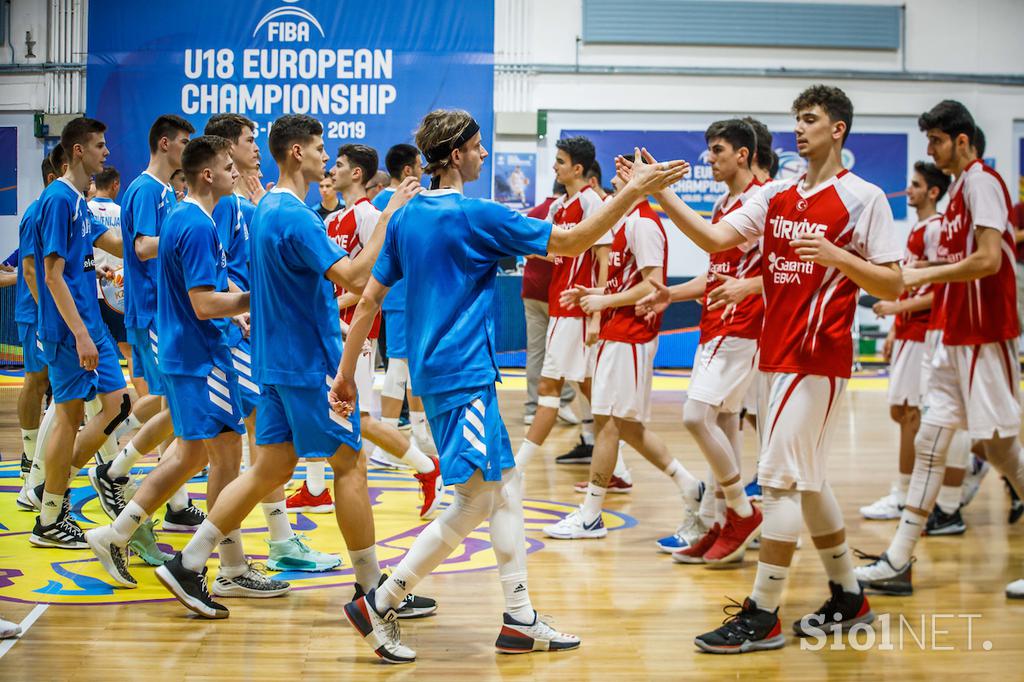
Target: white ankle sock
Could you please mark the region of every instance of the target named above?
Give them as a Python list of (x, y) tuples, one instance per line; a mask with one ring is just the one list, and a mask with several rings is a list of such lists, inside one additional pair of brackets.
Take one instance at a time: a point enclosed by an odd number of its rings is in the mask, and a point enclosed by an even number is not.
[(223, 533), (207, 518), (201, 524), (182, 551), (182, 564), (186, 569), (200, 573), (214, 550), (225, 537)]
[(409, 415), (409, 420), (414, 437), (419, 440), (424, 441), (429, 440), (429, 435), (426, 418), (424, 412), (414, 411), (410, 410)]
[(315, 497), (322, 494), (326, 486), (326, 462), (320, 461), (316, 462), (306, 462), (306, 484), (308, 492)]
[(524, 439), (515, 457), (516, 468), (522, 471), (539, 449), (540, 446), (526, 439)]
[(788, 576), (789, 568), (769, 564), (759, 561), (757, 565), (757, 570), (753, 590), (750, 596), (759, 609), (771, 612), (776, 610), (780, 604), (782, 595)]
[(40, 521), (44, 526), (52, 524), (56, 522), (60, 514), (63, 504), (63, 494), (53, 494), (44, 490), (41, 501), (42, 505), (40, 512)]
[(142, 454), (136, 448), (133, 442), (129, 442), (113, 460), (108, 471), (108, 475), (113, 479), (129, 475), (134, 464), (141, 458)]
[(726, 515), (727, 503), (720, 490), (715, 492), (714, 496), (715, 516), (715, 521), (724, 527)]
[(893, 567), (900, 570), (910, 559), (927, 521), (927, 517), (913, 512), (908, 509), (904, 509), (896, 531), (889, 547), (886, 552)]
[(418, 473), (422, 474), (432, 472), (435, 468), (433, 460), (428, 457), (418, 446), (415, 439), (411, 439), (408, 448), (401, 458), (405, 462), (413, 467)]
[(123, 423), (122, 428), (127, 432), (135, 431), (141, 428), (142, 423), (134, 413), (131, 413)]
[(526, 624), (532, 624), (535, 617), (529, 594), (527, 578), (525, 571), (521, 574), (504, 576), (500, 578), (505, 599), (505, 611), (517, 621)]
[(114, 534), (116, 543), (120, 546), (126, 546), (134, 532), (147, 520), (149, 516), (139, 504), (132, 500), (127, 503), (124, 509), (113, 522), (111, 528)]
[(846, 541), (834, 547), (818, 550), (825, 572), (831, 582), (841, 585), (844, 591), (853, 594), (860, 594), (860, 588), (853, 569), (852, 557)]
[(268, 528), (271, 542), (277, 542), (288, 540), (294, 535), (287, 512), (286, 502), (282, 499), (281, 501), (269, 503), (262, 503), (261, 507)]
[(623, 445), (621, 440), (618, 445), (618, 449), (616, 463), (613, 475), (621, 479), (629, 481), (630, 473), (628, 466), (627, 466), (622, 453)]
[(942, 484), (936, 502), (941, 511), (947, 514), (953, 514), (959, 509), (962, 497), (962, 485), (950, 486)]
[(732, 509), (741, 517), (748, 517), (752, 515), (753, 509), (750, 502), (745, 493), (742, 478), (733, 484), (721, 485), (727, 506)]
[(591, 482), (588, 485), (588, 489), (584, 500), (581, 506), (581, 516), (584, 523), (589, 524), (596, 520), (601, 513), (601, 509), (607, 492), (606, 488), (598, 486)]
[(700, 486), (699, 481), (690, 474), (677, 459), (673, 459), (664, 470), (665, 474), (671, 477), (682, 495), (684, 503), (688, 509), (696, 510), (699, 502)]
[(219, 574), (231, 578), (241, 576), (249, 570), (248, 562), (245, 556), (240, 529), (236, 529), (225, 536), (218, 546), (220, 568)]
[(174, 511), (180, 511), (189, 506), (190, 499), (188, 494), (187, 483), (179, 488), (169, 500), (167, 506)]
[(376, 553), (376, 545), (360, 550), (349, 550), (349, 555), (355, 576), (356, 583), (367, 593), (378, 586), (382, 575)]
[(21, 429), (23, 446), (23, 450), (27, 458), (30, 462), (34, 460), (36, 451), (36, 447), (38, 439), (39, 429)]

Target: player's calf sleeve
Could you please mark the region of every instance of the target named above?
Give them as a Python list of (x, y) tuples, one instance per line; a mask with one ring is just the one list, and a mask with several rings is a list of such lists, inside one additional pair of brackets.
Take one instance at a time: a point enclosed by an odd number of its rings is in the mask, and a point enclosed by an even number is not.
[(493, 550), (497, 559), (499, 576), (505, 600), (506, 611), (519, 622), (531, 622), (533, 615), (533, 609), (529, 594), (527, 575), (525, 541), (522, 505), (522, 478), (516, 470), (504, 473), (502, 486), (490, 520), (490, 533)]
[(946, 455), (949, 449), (954, 433), (953, 429), (922, 423), (915, 440), (915, 464), (905, 504), (909, 507), (922, 510), (926, 513), (930, 512), (934, 505), (943, 479)]

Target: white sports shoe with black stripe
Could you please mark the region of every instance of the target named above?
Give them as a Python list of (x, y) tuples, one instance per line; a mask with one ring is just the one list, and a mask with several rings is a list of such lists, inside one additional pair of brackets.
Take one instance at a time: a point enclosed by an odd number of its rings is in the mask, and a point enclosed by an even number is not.
[(222, 573), (217, 576), (210, 590), (215, 597), (271, 598), (286, 594), (290, 589), (290, 583), (272, 578), (263, 573), (265, 567), (259, 564), (251, 563), (248, 570), (240, 576), (228, 577)]
[(113, 530), (108, 526), (89, 529), (84, 538), (104, 569), (118, 585), (128, 588), (137, 588), (137, 582), (127, 569), (131, 554), (127, 547), (119, 545), (115, 542)]
[(536, 651), (555, 651), (575, 649), (580, 646), (581, 640), (577, 636), (558, 632), (541, 620), (534, 610), (534, 621), (530, 624), (525, 624), (517, 621), (508, 613), (503, 614), (503, 625), (495, 644), (496, 649), (501, 653), (512, 654), (530, 653)]

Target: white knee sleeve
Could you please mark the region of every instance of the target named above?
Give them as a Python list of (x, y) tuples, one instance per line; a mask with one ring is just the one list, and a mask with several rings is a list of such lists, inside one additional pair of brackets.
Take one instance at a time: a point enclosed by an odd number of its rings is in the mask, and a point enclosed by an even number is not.
[(389, 359), (388, 366), (385, 376), (383, 386), (380, 394), (385, 397), (400, 400), (404, 399), (405, 393), (409, 384), (409, 371), (407, 361), (404, 359)]
[(953, 429), (922, 423), (915, 439), (915, 464), (906, 499), (906, 506), (929, 512), (935, 503), (944, 476), (946, 455), (955, 433)]
[(801, 508), (801, 492), (793, 490), (782, 490), (774, 488), (764, 487), (763, 492), (762, 510), (764, 517), (762, 528), (762, 538), (788, 543), (797, 543), (802, 525)]
[(824, 483), (820, 492), (801, 492), (801, 500), (803, 519), (813, 538), (821, 537), (832, 534), (844, 528), (844, 523), (841, 509), (828, 482)]
[(947, 454), (945, 467), (950, 468), (965, 469), (971, 457), (971, 440), (968, 432), (963, 430), (957, 430), (952, 437)]

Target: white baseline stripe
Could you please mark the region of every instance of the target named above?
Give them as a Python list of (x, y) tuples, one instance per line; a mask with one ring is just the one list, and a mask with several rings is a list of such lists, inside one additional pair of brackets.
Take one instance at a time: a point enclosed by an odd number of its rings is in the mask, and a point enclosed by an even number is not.
[(49, 606), (49, 604), (37, 604), (20, 623), (22, 632), (20, 637), (8, 639), (0, 641), (0, 658), (2, 658), (27, 632), (36, 621)]

